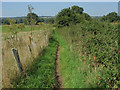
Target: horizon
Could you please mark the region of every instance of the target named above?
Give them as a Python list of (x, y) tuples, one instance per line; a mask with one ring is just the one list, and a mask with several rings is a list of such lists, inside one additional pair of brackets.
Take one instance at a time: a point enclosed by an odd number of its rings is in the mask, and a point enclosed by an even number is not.
[[(39, 16), (55, 16), (63, 9), (68, 8), (74, 5), (81, 7), (84, 9), (84, 13), (88, 13), (91, 16), (100, 16), (107, 15), (109, 13), (114, 12), (118, 13), (118, 2), (58, 2), (60, 3), (56, 2), (18, 2), (20, 3), (16, 2), (2, 2), (2, 16), (0, 17), (23, 17), (27, 16), (28, 12), (28, 11), (27, 7), (30, 3), (34, 8), (33, 12), (37, 14)], [(16, 7), (18, 8), (15, 8)]]
[[(11, 17), (13, 16), (9, 17), (2, 17), (4, 16), (0, 17), (1, 18), (20, 18), (24, 17), (22, 18), (26, 17), (28, 16), (23, 16), (13, 17), (15, 16)], [(54, 16), (37, 16), (40, 17), (56, 17)], [(103, 17), (101, 16), (90, 16), (93, 17)]]

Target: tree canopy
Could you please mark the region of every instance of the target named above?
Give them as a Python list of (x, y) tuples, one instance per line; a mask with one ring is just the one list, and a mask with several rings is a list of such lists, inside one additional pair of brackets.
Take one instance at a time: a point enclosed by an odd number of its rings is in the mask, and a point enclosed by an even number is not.
[(28, 20), (23, 22), (26, 22), (29, 26), (31, 22), (31, 15), (32, 17), (33, 23), (36, 24), (38, 23), (39, 19), (38, 15), (34, 13), (28, 13), (26, 19), (24, 20)]
[(84, 22), (86, 20), (91, 20), (92, 19), (87, 13), (83, 13), (84, 9), (82, 7), (74, 6), (70, 7), (72, 8), (68, 8), (61, 10), (61, 13), (60, 11), (56, 17), (55, 22), (55, 23), (57, 27), (60, 27), (67, 26), (71, 25), (71, 23), (77, 24), (76, 23)]
[(119, 15), (115, 12), (112, 12), (108, 14), (105, 16), (105, 15), (100, 19), (103, 21), (116, 22), (119, 20), (120, 16), (117, 16)]
[(82, 7), (74, 6), (73, 5), (71, 10), (73, 13), (77, 13), (82, 14), (84, 10)]

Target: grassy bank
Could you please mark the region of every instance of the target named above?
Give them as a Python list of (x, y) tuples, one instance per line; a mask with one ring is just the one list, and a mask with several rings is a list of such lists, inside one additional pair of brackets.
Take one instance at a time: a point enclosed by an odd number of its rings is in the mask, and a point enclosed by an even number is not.
[(116, 25), (113, 25), (109, 23), (98, 22), (96, 21), (90, 21), (92, 22), (81, 23), (76, 25), (72, 25), (67, 27), (59, 28), (56, 30), (57, 32), (56, 34), (61, 46), (60, 53), (60, 69), (63, 79), (64, 87), (69, 88), (112, 88), (119, 87), (119, 70), (118, 53), (119, 55), (118, 46), (118, 42), (117, 37), (118, 37), (117, 33), (118, 29)]
[(70, 45), (67, 40), (64, 39), (62, 35), (60, 35), (60, 31), (59, 30), (56, 34), (56, 38), (57, 38), (60, 44), (60, 56), (59, 61), (60, 59), (59, 63), (60, 61), (60, 72), (62, 77), (63, 83), (63, 87), (66, 88), (96, 88), (100, 87), (98, 85), (99, 81), (98, 78), (100, 74), (100, 72), (99, 74), (100, 68), (95, 69), (97, 70), (91, 71), (91, 70), (89, 66), (89, 63), (88, 62), (84, 63), (86, 62), (82, 62), (82, 60), (78, 55), (77, 53), (72, 51), (70, 47)]
[[(19, 32), (17, 35), (17, 39), (18, 39), (17, 41), (11, 38), (11, 34), (10, 33), (6, 33), (2, 34), (2, 61), (3, 63), (2, 70), (3, 68), (2, 73), (2, 81), (3, 87), (8, 88), (9, 88), (13, 79), (18, 79), (20, 75), (19, 76), (19, 71), (17, 67), (17, 64), (14, 58), (14, 56), (12, 52), (12, 48), (13, 48), (17, 49), (19, 54), (20, 60), (22, 64), (24, 72), (32, 68), (32, 64), (34, 60), (33, 57), (35, 58), (37, 57), (39, 52), (41, 52), (44, 48), (45, 47), (47, 46), (49, 40), (48, 40), (51, 35), (51, 33), (52, 29), (48, 29), (50, 30), (39, 31), (33, 31), (32, 36), (33, 37), (32, 44), (32, 56), (28, 47), (29, 44), (30, 46), (30, 40), (29, 38), (31, 34), (30, 30), (29, 32)], [(47, 31), (47, 35), (45, 38), (45, 36), (46, 31)]]
[(32, 66), (34, 68), (31, 71), (27, 72), (27, 77), (21, 80), (19, 84), (18, 82), (20, 81), (14, 83), (14, 87), (19, 88), (53, 88), (57, 86), (56, 83), (57, 83), (55, 79), (55, 64), (56, 52), (58, 44), (57, 41), (53, 38), (51, 38), (49, 43), (48, 47), (47, 47), (43, 50), (42, 54), (35, 59)]

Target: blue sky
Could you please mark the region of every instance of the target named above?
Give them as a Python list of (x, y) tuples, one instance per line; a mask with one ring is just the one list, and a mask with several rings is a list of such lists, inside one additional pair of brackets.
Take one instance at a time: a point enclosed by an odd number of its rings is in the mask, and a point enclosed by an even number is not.
[(2, 17), (13, 17), (26, 16), (28, 12), (27, 6), (30, 4), (34, 7), (34, 11), (37, 15), (42, 16), (53, 16), (58, 15), (56, 14), (62, 10), (62, 9), (70, 7), (74, 5), (76, 5), (84, 8), (84, 12), (87, 13), (92, 16), (102, 16), (107, 14), (111, 12), (118, 12), (118, 3), (116, 2), (2, 2)]

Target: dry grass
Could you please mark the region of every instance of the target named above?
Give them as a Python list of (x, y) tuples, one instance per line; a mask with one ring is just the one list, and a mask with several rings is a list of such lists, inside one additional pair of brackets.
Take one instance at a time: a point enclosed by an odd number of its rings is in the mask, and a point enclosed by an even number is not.
[[(46, 45), (45, 46), (45, 41), (44, 32), (46, 31), (34, 31), (33, 34), (32, 50), (32, 56), (28, 48), (29, 40), (30, 32), (22, 32), (18, 33), (18, 40), (17, 42), (12, 40), (13, 39), (6, 39), (10, 37), (10, 34), (4, 33), (2, 37), (2, 60), (3, 64), (2, 69), (2, 77), (3, 87), (8, 88), (8, 87), (12, 87), (11, 84), (13, 79), (17, 79), (20, 76), (19, 73), (16, 62), (13, 55), (12, 50), (13, 47), (15, 47), (18, 51), (20, 58), (23, 68), (24, 71), (28, 70), (32, 68), (32, 63), (35, 57), (39, 55), (39, 54)], [(46, 40), (48, 44), (48, 39), (50, 36), (50, 31), (51, 30), (47, 31), (48, 35), (47, 40)], [(17, 45), (13, 45), (14, 42)]]

